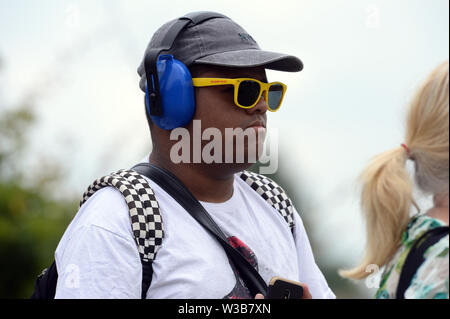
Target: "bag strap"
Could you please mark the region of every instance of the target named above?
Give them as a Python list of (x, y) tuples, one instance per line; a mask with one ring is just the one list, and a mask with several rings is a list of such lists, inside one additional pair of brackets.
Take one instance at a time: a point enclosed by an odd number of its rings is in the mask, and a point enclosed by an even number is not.
[(427, 249), (433, 245), (445, 236), (449, 234), (449, 226), (443, 226), (441, 227), (434, 228), (426, 232), (417, 239), (414, 243), (403, 265), (396, 293), (396, 299), (403, 299), (405, 298), (404, 294), (411, 282), (414, 276), (418, 269), (425, 260), (424, 255)]
[(282, 216), (288, 224), (292, 232), (295, 226), (293, 213), (294, 214), (293, 206), (292, 202), (283, 189), (271, 179), (263, 175), (248, 171), (243, 171), (237, 175), (245, 182), (263, 198), (270, 205), (278, 211)]
[(267, 285), (253, 266), (246, 260), (244, 256), (230, 245), (226, 236), (205, 209), (200, 203), (177, 177), (168, 171), (159, 167), (145, 163), (141, 163), (131, 168), (141, 174), (146, 176), (155, 182), (178, 202), (188, 213), (217, 239), (238, 270), (247, 287), (254, 297), (257, 293), (267, 294)]
[(147, 291), (150, 285), (152, 277), (152, 263), (162, 243), (164, 232), (160, 209), (154, 193), (147, 181), (140, 175), (132, 170), (120, 170), (116, 172), (98, 179), (92, 183), (84, 194), (80, 203), (80, 207), (97, 191), (104, 187), (110, 186), (119, 190), (124, 197), (128, 207), (130, 216), (132, 229), (138, 249), (142, 265), (142, 284), (141, 297), (145, 300)]
[(42, 272), (36, 279), (33, 293), (30, 299), (54, 299), (56, 293), (56, 289), (58, 277), (56, 266), (56, 262), (54, 260), (51, 265), (47, 268), (42, 271)]

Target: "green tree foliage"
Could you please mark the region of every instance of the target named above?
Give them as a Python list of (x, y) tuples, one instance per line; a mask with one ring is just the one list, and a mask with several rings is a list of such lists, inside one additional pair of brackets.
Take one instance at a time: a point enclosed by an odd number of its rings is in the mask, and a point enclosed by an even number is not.
[(0, 298), (27, 298), (31, 296), (36, 276), (52, 262), (55, 249), (59, 240), (73, 215), (76, 210), (77, 203), (73, 201), (59, 201), (52, 199), (48, 191), (48, 184), (58, 182), (59, 175), (54, 173), (59, 171), (58, 166), (48, 167), (46, 171), (30, 172), (32, 183), (24, 183), (24, 169), (18, 163), (18, 158), (26, 155), (26, 133), (31, 124), (35, 123), (35, 118), (31, 110), (27, 105), (5, 108), (0, 105), (0, 259)]
[(59, 202), (47, 199), (46, 194), (42, 194), (38, 188), (26, 188), (15, 182), (0, 181), (0, 255), (2, 261), (0, 265), (0, 298), (26, 298), (31, 296), (35, 278), (41, 271), (51, 263), (54, 251), (61, 236), (76, 208), (73, 202)]

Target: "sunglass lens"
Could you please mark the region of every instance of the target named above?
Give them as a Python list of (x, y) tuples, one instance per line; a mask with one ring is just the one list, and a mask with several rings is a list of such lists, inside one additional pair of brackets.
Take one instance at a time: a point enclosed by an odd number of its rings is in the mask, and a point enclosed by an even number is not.
[(237, 100), (239, 104), (246, 107), (255, 104), (255, 103), (259, 97), (260, 91), (260, 84), (254, 81), (247, 80), (241, 82), (238, 89), (238, 95)]
[(282, 85), (278, 84), (274, 84), (270, 86), (268, 94), (268, 105), (269, 109), (274, 110), (276, 110), (279, 106), (281, 102), (283, 95), (283, 89)]

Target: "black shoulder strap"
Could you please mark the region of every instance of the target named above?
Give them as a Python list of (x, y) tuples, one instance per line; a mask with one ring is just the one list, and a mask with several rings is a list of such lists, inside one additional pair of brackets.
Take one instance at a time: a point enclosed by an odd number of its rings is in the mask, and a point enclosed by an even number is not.
[(55, 261), (53, 261), (51, 265), (47, 268), (42, 271), (42, 272), (37, 278), (35, 282), (35, 287), (32, 295), (29, 299), (54, 299), (56, 291), (56, 287), (57, 283), (58, 275)]
[(141, 174), (146, 176), (155, 182), (177, 201), (191, 216), (213, 235), (214, 235), (225, 250), (227, 254), (238, 270), (247, 287), (254, 297), (258, 292), (266, 296), (267, 290), (267, 285), (253, 266), (235, 249), (229, 244), (225, 235), (219, 227), (200, 203), (176, 176), (164, 169), (146, 163), (142, 163), (131, 168)]
[(440, 240), (440, 239), (449, 234), (449, 227), (447, 226), (440, 227), (434, 228), (424, 233), (420, 238), (416, 240), (411, 249), (406, 259), (402, 269), (396, 294), (396, 299), (404, 299), (404, 294), (410, 284), (413, 277), (420, 266), (424, 261), (424, 254), (426, 250)]

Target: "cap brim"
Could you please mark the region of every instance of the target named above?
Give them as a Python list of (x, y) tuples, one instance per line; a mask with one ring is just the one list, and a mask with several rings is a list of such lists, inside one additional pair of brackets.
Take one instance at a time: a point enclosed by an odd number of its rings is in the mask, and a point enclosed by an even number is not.
[(303, 70), (303, 64), (301, 60), (294, 56), (273, 52), (258, 50), (241, 50), (237, 51), (232, 51), (214, 54), (194, 60), (194, 64), (203, 64), (227, 67), (235, 67), (239, 68), (248, 67), (254, 67), (263, 66), (268, 69), (290, 72), (297, 72)]

